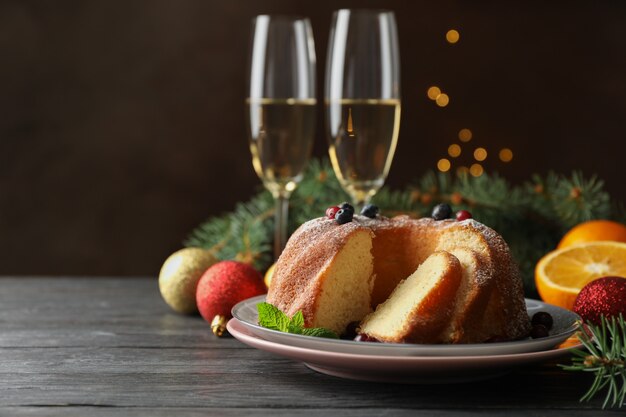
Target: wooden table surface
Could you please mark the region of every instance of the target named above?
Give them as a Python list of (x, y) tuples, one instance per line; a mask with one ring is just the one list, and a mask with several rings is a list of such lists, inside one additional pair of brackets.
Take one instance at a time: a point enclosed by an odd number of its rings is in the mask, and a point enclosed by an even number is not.
[(473, 415), (531, 416), (562, 415), (573, 416), (624, 415), (623, 410), (600, 411), (601, 400), (580, 404), (578, 399), (590, 385), (590, 375), (563, 372), (552, 363), (526, 367), (494, 380), (454, 385), (407, 385), (364, 382), (340, 379), (311, 371), (302, 364), (248, 347), (232, 338), (215, 338), (209, 327), (200, 317), (178, 315), (170, 310), (160, 297), (156, 278), (112, 278), (0, 277), (0, 416), (90, 415), (245, 416), (339, 415), (360, 416), (378, 415), (421, 416)]

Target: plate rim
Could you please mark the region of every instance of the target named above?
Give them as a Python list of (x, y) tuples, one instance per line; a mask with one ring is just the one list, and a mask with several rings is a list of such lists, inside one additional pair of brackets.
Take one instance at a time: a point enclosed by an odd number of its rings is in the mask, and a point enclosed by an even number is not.
[[(254, 334), (243, 332), (235, 327), (234, 337), (241, 341), (240, 337), (247, 339), (252, 339), (255, 343), (279, 346), (283, 350), (294, 353), (300, 352), (313, 354), (327, 358), (335, 358), (339, 357), (348, 359), (369, 360), (381, 360), (395, 362), (434, 362), (473, 361), (483, 362), (482, 361), (507, 359), (511, 360), (520, 359), (529, 359), (546, 356), (548, 358), (553, 356), (557, 357), (572, 349), (581, 348), (582, 342), (576, 345), (531, 352), (514, 353), (510, 354), (484, 355), (433, 356), (408, 355), (404, 356), (394, 355), (378, 355), (358, 353), (351, 353), (331, 351), (307, 347), (295, 346), (264, 339)], [(248, 330), (245, 325), (238, 319), (233, 317), (227, 324), (228, 331), (232, 333), (233, 326), (241, 326), (243, 330)]]
[[(573, 312), (551, 304), (536, 299), (524, 298), (526, 305), (530, 302), (537, 303), (562, 310), (572, 315), (576, 318), (564, 331), (546, 338), (536, 339), (523, 339), (503, 342), (483, 343), (461, 344), (424, 344), (402, 343), (391, 343), (364, 345), (363, 342), (359, 342), (351, 340), (324, 338), (323, 340), (310, 336), (288, 333), (266, 328), (257, 324), (243, 319), (238, 312), (245, 306), (249, 304), (265, 301), (267, 294), (263, 294), (249, 298), (238, 303), (231, 309), (232, 316), (236, 319), (244, 326), (253, 328), (263, 333), (265, 332), (289, 339), (298, 340), (304, 342), (312, 340), (338, 346), (357, 346), (361, 349), (366, 350), (369, 348), (376, 349), (393, 349), (394, 351), (411, 350), (422, 348), (426, 349), (435, 347), (439, 350), (449, 351), (462, 350), (479, 350), (487, 346), (497, 349), (502, 349), (519, 344), (525, 344), (537, 340), (536, 344), (541, 344), (552, 340), (556, 341), (566, 336), (566, 338), (572, 335), (578, 328), (577, 322), (580, 321), (580, 316)], [(439, 357), (455, 357), (449, 354), (447, 355), (394, 355), (400, 357), (406, 356)], [(493, 356), (484, 354), (485, 355), (471, 355), (484, 357)], [(553, 349), (542, 349), (539, 351), (553, 350)], [(268, 339), (258, 336), (264, 340)], [(494, 356), (499, 356), (503, 354), (498, 354)], [(385, 355), (375, 355), (380, 357)], [(279, 343), (283, 345), (289, 344)]]

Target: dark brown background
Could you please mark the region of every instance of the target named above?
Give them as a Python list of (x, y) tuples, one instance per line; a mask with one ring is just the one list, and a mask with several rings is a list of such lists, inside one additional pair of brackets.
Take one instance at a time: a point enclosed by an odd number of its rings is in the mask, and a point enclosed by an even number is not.
[[(156, 274), (165, 257), (180, 246), (187, 233), (205, 217), (231, 209), (237, 201), (248, 199), (258, 184), (250, 163), (243, 119), (243, 104), (250, 18), (259, 13), (301, 14), (311, 17), (316, 41), (320, 98), (328, 32), (332, 10), (342, 7), (385, 7), (396, 11), (401, 42), (403, 115), (399, 145), (388, 183), (398, 188), (434, 166), (463, 126), (475, 132), (471, 146), (483, 146), (492, 151), (485, 168), (498, 171), (516, 183), (535, 172), (580, 170), (601, 175), (614, 196), (626, 201), (623, 170), (626, 147), (626, 8), (622, 2), (529, 2), (289, 1), (132, 0), (128, 1), (3, 1), (0, 7), (0, 274)], [(440, 85), (452, 98), (449, 106), (439, 109), (425, 95), (429, 85)], [(492, 152), (504, 146), (512, 148), (516, 156), (508, 166), (498, 162)], [(326, 154), (320, 110), (316, 156)], [(445, 32), (453, 27), (461, 32), (461, 41), (454, 46), (445, 41)]]

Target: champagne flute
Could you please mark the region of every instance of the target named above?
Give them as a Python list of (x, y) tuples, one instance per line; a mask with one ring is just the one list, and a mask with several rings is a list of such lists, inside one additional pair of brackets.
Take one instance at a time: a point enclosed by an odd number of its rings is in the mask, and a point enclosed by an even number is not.
[(334, 13), (329, 42), (325, 86), (326, 126), (330, 158), (337, 177), (344, 190), (351, 196), (355, 207), (363, 207), (382, 186), (388, 174), (397, 144), (400, 122), (400, 69), (397, 30), (393, 12), (376, 10), (354, 10), (342, 9)]
[(249, 61), (248, 94), (246, 101), (246, 115), (250, 147), (254, 169), (266, 188), (271, 192), (276, 202), (275, 217), (274, 256), (276, 260), (284, 248), (287, 236), (288, 199), (301, 179), (312, 149), (315, 123), (315, 56), (313, 36), (309, 20), (305, 18), (261, 15), (253, 19)]

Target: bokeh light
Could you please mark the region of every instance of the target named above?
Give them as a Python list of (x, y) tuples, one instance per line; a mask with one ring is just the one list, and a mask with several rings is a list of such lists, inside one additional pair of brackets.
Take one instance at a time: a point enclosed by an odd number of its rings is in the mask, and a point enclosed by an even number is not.
[(469, 170), (469, 171), (472, 176), (477, 177), (481, 176), (484, 172), (484, 171), (483, 167), (479, 164), (476, 163), (472, 165), (471, 166)]
[(438, 170), (442, 172), (446, 172), (450, 170), (451, 166), (450, 160), (443, 158), (438, 161), (437, 166)]
[(454, 29), (450, 29), (446, 34), (446, 39), (449, 43), (454, 44), (458, 42), (460, 38), (460, 35), (458, 31)]
[(499, 154), (499, 158), (501, 161), (506, 163), (511, 161), (513, 158), (513, 153), (511, 149), (507, 148), (504, 148), (500, 150)]
[(448, 153), (451, 157), (455, 158), (461, 155), (461, 147), (457, 144), (453, 144), (448, 147)]
[(474, 158), (478, 161), (484, 161), (487, 157), (487, 152), (485, 148), (479, 147), (474, 150)]
[(436, 104), (440, 107), (444, 107), (448, 105), (449, 103), (449, 97), (447, 94), (443, 93), (437, 96), (435, 102), (436, 100)]
[(469, 142), (472, 138), (472, 133), (470, 129), (464, 128), (465, 129), (461, 129), (458, 134), (459, 140), (463, 142)]
[(436, 100), (437, 98), (441, 93), (441, 91), (439, 87), (435, 86), (431, 86), (427, 91), (427, 93), (428, 97), (432, 100)]

